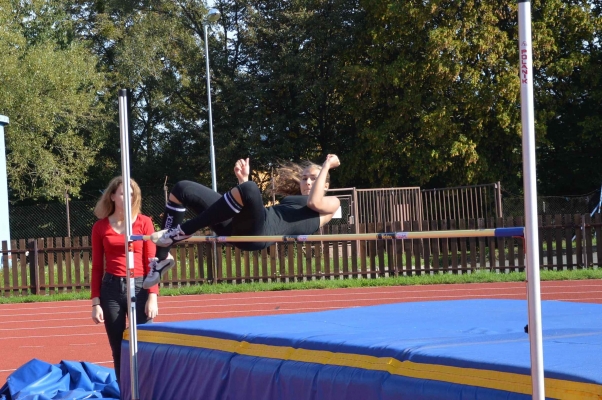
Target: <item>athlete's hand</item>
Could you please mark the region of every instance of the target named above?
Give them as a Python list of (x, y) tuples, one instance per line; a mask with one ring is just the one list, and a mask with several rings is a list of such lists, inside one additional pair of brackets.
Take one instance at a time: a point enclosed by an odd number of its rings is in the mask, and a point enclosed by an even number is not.
[(340, 166), (340, 161), (337, 155), (333, 154), (328, 154), (324, 163), (323, 166), (326, 166), (330, 168), (335, 168), (339, 166)]
[(93, 306), (92, 309), (92, 319), (96, 324), (104, 322), (104, 318), (103, 311), (101, 306)]
[(234, 172), (236, 176), (238, 179), (239, 184), (240, 184), (249, 180), (248, 179), (250, 172), (250, 167), (249, 158), (245, 158), (247, 159), (239, 159), (235, 164), (234, 168)]

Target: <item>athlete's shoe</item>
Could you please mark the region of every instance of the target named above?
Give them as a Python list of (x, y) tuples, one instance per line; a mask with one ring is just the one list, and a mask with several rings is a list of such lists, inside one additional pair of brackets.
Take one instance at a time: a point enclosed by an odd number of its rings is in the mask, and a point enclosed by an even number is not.
[(186, 240), (192, 236), (185, 234), (181, 229), (179, 224), (177, 227), (163, 230), (155, 232), (150, 235), (150, 240), (158, 246), (163, 247), (168, 247), (180, 241)]
[(160, 261), (155, 257), (149, 259), (149, 264), (150, 270), (148, 274), (143, 281), (143, 288), (148, 289), (153, 286), (159, 283), (163, 274), (170, 269), (175, 265), (175, 261), (172, 255), (169, 252), (166, 259)]

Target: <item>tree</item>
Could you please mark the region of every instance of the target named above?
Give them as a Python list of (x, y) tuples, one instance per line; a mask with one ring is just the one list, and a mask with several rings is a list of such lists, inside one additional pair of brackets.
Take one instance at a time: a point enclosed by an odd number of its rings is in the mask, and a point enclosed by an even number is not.
[[(599, 188), (602, 183), (602, 161), (599, 156), (602, 149), (602, 129), (601, 108), (602, 92), (600, 88), (601, 78), (602, 50), (600, 44), (602, 28), (600, 7), (596, 2), (582, 1), (568, 2), (555, 0), (538, 3), (535, 9), (536, 55), (536, 71), (539, 91), (537, 111), (540, 115), (540, 130), (546, 133), (538, 149), (538, 185), (542, 194), (553, 195), (580, 194)], [(552, 21), (562, 21), (561, 25), (553, 26)]]
[(0, 7), (0, 54), (0, 80), (2, 84), (2, 94), (0, 98), (0, 113), (9, 116), (11, 122), (6, 133), (7, 167), (11, 198), (15, 200), (64, 198), (65, 190), (76, 196), (79, 192), (82, 184), (86, 182), (88, 170), (92, 164), (96, 149), (101, 144), (95, 130), (101, 128), (104, 120), (97, 104), (103, 88), (103, 76), (96, 71), (96, 58), (81, 44), (74, 40), (68, 17), (62, 12), (58, 1), (31, 0), (27, 1), (10, 1), (9, 7)]
[[(254, 168), (267, 173), (276, 159), (295, 160), (306, 158), (318, 161), (327, 153), (338, 153), (344, 162), (333, 176), (333, 185), (365, 187), (408, 186), (442, 187), (502, 181), (502, 185), (514, 193), (522, 189), (522, 160), (518, 66), (517, 4), (506, 0), (485, 1), (475, 0), (394, 1), (382, 0), (216, 0), (215, 5), (223, 15), (209, 37), (215, 145), (219, 190), (224, 190), (234, 182), (231, 170), (232, 161), (244, 155), (254, 158)], [(116, 95), (118, 88), (132, 88), (134, 104), (132, 118), (132, 172), (144, 185), (168, 174), (171, 182), (187, 178), (210, 184), (209, 139), (203, 29), (206, 6), (197, 0), (91, 1), (69, 0), (79, 36), (90, 41), (109, 80), (103, 103), (107, 115), (113, 115), (106, 147), (98, 153), (96, 165), (119, 167)], [(598, 90), (587, 86), (599, 79), (599, 9), (588, 0), (533, 2), (534, 58), (538, 156), (545, 170), (540, 173), (540, 185), (550, 192), (562, 171), (557, 165), (572, 162), (584, 171), (587, 165), (578, 153), (591, 149), (590, 162), (595, 156), (598, 126)], [(567, 128), (580, 139), (574, 143), (566, 141)], [(563, 189), (578, 176), (567, 174)]]
[[(126, 2), (119, 1), (85, 2), (73, 0), (70, 7), (76, 20), (79, 34), (90, 38), (107, 74), (111, 96), (104, 104), (109, 115), (113, 115), (111, 125), (112, 139), (96, 161), (100, 165), (111, 165), (111, 170), (116, 172), (119, 165), (117, 108), (116, 103), (117, 90), (121, 88), (131, 89), (130, 141), (131, 145), (131, 172), (143, 186), (157, 182), (157, 177), (168, 176), (170, 184), (181, 179), (192, 179), (209, 185), (211, 180), (204, 44), (203, 21), (207, 11), (203, 3), (194, 0)], [(245, 99), (232, 82), (238, 79), (241, 54), (236, 43), (242, 36), (228, 37), (217, 29), (210, 34), (211, 68), (216, 135), (215, 140), (219, 179), (218, 183), (228, 187), (232, 181), (231, 165), (242, 154), (238, 149), (239, 138), (246, 130), (240, 124), (244, 119)], [(224, 15), (219, 24), (229, 33), (241, 17), (236, 14), (246, 9), (238, 2), (220, 4)]]
[[(247, 23), (249, 40), (245, 43), (250, 59), (246, 69), (255, 89), (251, 99), (253, 113), (248, 139), (255, 151), (254, 157), (266, 166), (278, 159), (289, 160), (309, 159), (319, 163), (328, 152), (346, 155), (351, 145), (350, 139), (356, 134), (354, 117), (346, 107), (347, 84), (345, 70), (346, 66), (354, 62), (354, 51), (361, 43), (356, 42), (363, 27), (363, 13), (356, 0), (313, 1), (297, 0), (288, 2), (272, 1), (251, 1)], [(342, 173), (333, 174), (334, 185), (340, 184)]]
[(517, 105), (519, 86), (514, 42), (516, 8), (503, 2), (485, 2), (475, 1), (397, 2), (365, 0), (361, 4), (367, 12), (365, 50), (361, 60), (348, 69), (352, 92), (347, 96), (358, 119), (359, 131), (353, 147), (354, 170), (349, 173), (368, 185), (391, 186), (454, 186), (501, 180), (516, 180), (516, 168), (521, 156), (514, 151), (520, 146)]
[[(470, 0), (458, 1), (399, 2), (376, 0), (364, 0), (361, 5), (367, 10), (369, 41), (363, 61), (353, 66), (351, 78), (355, 85), (356, 94), (347, 97), (357, 100), (354, 115), (361, 115), (361, 131), (355, 146), (356, 172), (351, 174), (382, 185), (415, 185), (437, 187), (501, 181), (503, 186), (513, 191), (522, 191), (522, 155), (517, 46), (518, 36), (516, 3), (504, 0), (486, 2)], [(540, 185), (548, 194), (566, 171), (569, 158), (578, 166), (585, 160), (580, 157), (588, 143), (597, 143), (597, 87), (591, 83), (599, 80), (599, 63), (589, 56), (599, 54), (599, 39), (593, 35), (599, 31), (599, 11), (590, 1), (533, 1), (533, 32), (536, 133), (540, 163), (538, 170)], [(567, 175), (562, 191), (570, 191), (580, 173)], [(362, 149), (373, 149), (366, 155)]]

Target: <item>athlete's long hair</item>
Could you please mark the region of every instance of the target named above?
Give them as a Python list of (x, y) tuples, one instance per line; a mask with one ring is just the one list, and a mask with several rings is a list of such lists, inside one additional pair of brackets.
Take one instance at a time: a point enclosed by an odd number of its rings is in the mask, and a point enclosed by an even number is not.
[[(115, 205), (110, 196), (115, 193), (119, 187), (123, 182), (123, 178), (119, 176), (111, 180), (98, 201), (94, 209), (94, 214), (97, 218), (102, 219), (112, 215), (115, 211)], [(132, 179), (130, 179), (130, 184), (132, 191), (131, 213), (133, 218), (140, 213), (141, 205), (141, 191), (139, 185)]]
[[(320, 171), (322, 170), (322, 166), (309, 161), (304, 161), (300, 163), (286, 162), (281, 162), (281, 165), (277, 168), (273, 177), (273, 183), (268, 190), (269, 195), (278, 195), (282, 196), (297, 195), (301, 195), (300, 185), (300, 181), (304, 170), (310, 168), (315, 168)], [(326, 179), (326, 183), (330, 184), (330, 175), (328, 174)]]

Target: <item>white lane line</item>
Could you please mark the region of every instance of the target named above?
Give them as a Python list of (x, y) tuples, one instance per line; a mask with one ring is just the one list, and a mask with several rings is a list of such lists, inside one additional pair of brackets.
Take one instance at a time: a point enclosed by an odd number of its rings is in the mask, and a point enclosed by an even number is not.
[[(378, 301), (381, 302), (402, 301), (404, 302), (426, 300), (430, 301), (447, 300), (477, 299), (481, 298), (520, 297), (526, 297), (526, 292), (522, 292), (516, 293), (498, 293), (451, 295), (433, 297), (427, 294), (419, 296), (407, 296), (407, 294), (396, 292), (389, 292), (389, 294), (397, 294), (400, 296), (394, 297), (380, 297), (376, 296), (347, 298), (339, 299), (324, 299), (324, 296), (311, 296), (319, 300), (304, 300), (302, 304), (315, 303), (343, 303), (351, 305), (357, 303)], [(196, 308), (195, 304), (200, 303), (203, 309), (209, 308), (216, 309), (256, 306), (272, 306), (276, 304), (280, 306), (287, 305), (298, 305), (300, 301), (285, 301), (255, 302), (247, 301), (239, 303), (216, 304), (212, 304), (203, 300), (203, 299), (183, 301), (164, 301), (166, 298), (160, 298), (159, 303), (159, 313), (163, 310), (181, 309), (180, 303), (186, 303), (189, 307), (185, 308)], [(542, 300), (548, 296), (555, 297), (551, 300), (599, 300), (601, 297), (591, 297), (592, 293), (587, 291), (578, 291), (548, 292), (544, 290), (542, 293)], [(51, 319), (45, 318), (43, 319), (35, 319), (25, 320), (19, 319), (7, 320), (0, 322), (0, 326), (6, 324), (55, 321), (64, 321), (66, 318), (59, 318)], [(90, 317), (67, 318), (70, 321), (89, 321)], [(29, 313), (27, 314), (20, 314), (21, 317), (32, 317), (38, 315), (47, 315), (38, 313)], [(74, 312), (59, 312), (52, 315), (68, 314), (72, 316)], [(8, 314), (4, 315), (0, 313), (0, 317), (15, 317), (14, 315)], [(574, 297), (579, 294), (590, 295), (583, 298)], [(269, 300), (275, 300), (275, 297), (268, 297)], [(283, 298), (290, 299), (290, 296), (277, 298)], [(86, 310), (87, 315), (90, 312)]]
[(30, 327), (26, 327), (4, 328), (0, 328), (0, 331), (10, 331), (31, 330), (54, 329), (73, 329), (80, 328), (78, 329), (87, 328), (95, 328), (95, 326), (93, 325), (80, 325), (58, 326), (51, 326), (37, 325), (39, 326)]
[[(202, 295), (197, 295), (193, 298), (187, 295), (185, 300), (172, 301), (170, 297), (159, 297), (159, 307), (169, 308), (165, 304), (171, 305), (183, 303), (189, 305), (193, 303), (201, 303), (205, 306), (218, 307), (231, 307), (248, 305), (250, 302), (254, 305), (271, 304), (271, 302), (267, 303), (257, 303), (250, 301), (259, 299), (266, 300), (271, 300), (283, 298), (289, 300), (292, 298), (316, 298), (321, 300), (308, 300), (311, 302), (329, 302), (333, 301), (338, 302), (349, 302), (349, 294), (340, 294), (317, 293), (312, 295), (294, 296), (289, 295), (277, 296), (261, 296), (220, 299), (214, 299), (216, 304), (212, 304), (211, 300), (202, 297)], [(415, 299), (432, 298), (432, 296), (408, 297), (407, 293), (396, 291), (384, 291), (376, 293), (360, 293), (354, 294), (353, 300), (362, 300), (364, 301), (376, 299), (381, 300), (389, 300), (394, 298), (388, 297), (379, 297), (379, 295), (398, 295), (400, 299)], [(25, 316), (46, 315), (46, 312), (35, 309), (31, 309), (39, 312), (29, 313), (20, 313), (19, 316)], [(63, 314), (74, 315), (74, 311), (61, 311), (51, 313), (54, 315), (61, 315)], [(224, 303), (229, 300), (244, 301), (244, 303)], [(15, 317), (15, 314), (0, 314), (0, 317)], [(325, 299), (330, 296), (343, 297), (343, 299)], [(79, 312), (89, 314), (91, 312), (87, 308)], [(513, 294), (502, 293), (497, 295), (507, 296), (517, 294)], [(449, 293), (449, 290), (438, 290), (437, 292)], [(459, 298), (466, 297), (466, 295), (458, 295), (453, 298)], [(63, 309), (60, 305), (54, 305), (54, 309), (58, 308)], [(366, 298), (358, 297), (356, 296), (370, 296)], [(298, 302), (285, 302), (293, 304), (299, 303)], [(420, 293), (429, 293), (427, 290)], [(489, 296), (491, 296), (491, 290), (489, 290)], [(495, 289), (500, 291), (506, 289)], [(308, 301), (304, 300), (304, 303)]]
[[(395, 286), (398, 290), (390, 290), (391, 286), (385, 288), (381, 286), (357, 288), (317, 289), (276, 291), (258, 293), (253, 291), (247, 295), (244, 294), (237, 296), (233, 293), (215, 294), (214, 293), (176, 296), (169, 296), (161, 297), (164, 299), (177, 299), (181, 297), (202, 297), (204, 301), (212, 300), (223, 301), (225, 297), (230, 300), (240, 299), (245, 300), (250, 299), (303, 297), (348, 296), (351, 294), (368, 294), (373, 295), (406, 293), (416, 291), (423, 293), (449, 292), (451, 284), (449, 285)], [(76, 300), (79, 304), (73, 304), (73, 301), (65, 302), (60, 301), (36, 303), (35, 304), (27, 303), (0, 304), (0, 310), (7, 307), (11, 311), (26, 310), (56, 309), (59, 303), (61, 309), (89, 307), (89, 300)], [(453, 290), (460, 292), (465, 291), (472, 292), (480, 290), (496, 290), (494, 291), (523, 289), (526, 285), (523, 283), (516, 285), (509, 285), (502, 287), (491, 288), (477, 284), (482, 287), (478, 289), (465, 287), (467, 284), (457, 284), (458, 287)], [(447, 286), (444, 288), (434, 290), (433, 286)]]
[(26, 336), (22, 335), (13, 337), (0, 337), (0, 340), (4, 340), (25, 339), (38, 339), (38, 338), (42, 339), (53, 338), (64, 337), (85, 336), (89, 336), (102, 335), (106, 337), (106, 332), (102, 331), (104, 332), (98, 333), (73, 334), (55, 335), (34, 335)]
[[(295, 297), (300, 298), (307, 297), (348, 296), (352, 294), (368, 294), (372, 295), (383, 294), (397, 294), (418, 291), (422, 293), (450, 292), (451, 285), (461, 286), (452, 291), (457, 292), (494, 291), (516, 290), (526, 288), (526, 282), (511, 282), (502, 287), (487, 287), (493, 285), (500, 285), (500, 283), (482, 283), (474, 284), (477, 288), (468, 286), (473, 284), (447, 284), (425, 285), (395, 286), (398, 290), (390, 290), (391, 286), (384, 290), (382, 286), (355, 288), (318, 289), (296, 290), (279, 291), (278, 294), (270, 294), (276, 292), (260, 292), (263, 294), (254, 294), (234, 296), (230, 293), (220, 294), (204, 294), (160, 297), (165, 301), (176, 303), (180, 302), (187, 303), (191, 301), (206, 301), (240, 300), (286, 298)], [(5, 304), (0, 306), (0, 311), (6, 311), (16, 308), (20, 310), (33, 310), (56, 309), (59, 302), (51, 302), (47, 303), (37, 303), (34, 307), (29, 302), (27, 306), (21, 307), (24, 303)], [(602, 288), (602, 282), (598, 284), (576, 284), (556, 283), (559, 281), (545, 281), (541, 283), (543, 291), (547, 286), (556, 288), (560, 287), (573, 288), (580, 290), (587, 288)], [(61, 309), (75, 308), (79, 309), (89, 306), (89, 300), (78, 300), (76, 305), (64, 304), (59, 305)], [(564, 282), (581, 282), (579, 281), (560, 281)], [(191, 299), (191, 296), (198, 299)]]
[[(65, 321), (67, 318), (45, 318), (43, 319), (24, 319), (6, 320), (0, 321), (0, 327), (4, 324), (25, 323), (40, 322), (61, 321)], [(74, 321), (83, 320), (90, 321), (90, 325), (94, 324), (90, 316), (86, 318), (68, 318), (69, 321)], [(40, 314), (24, 314), (23, 316), (35, 316)], [(5, 317), (15, 317), (15, 315), (9, 315)]]
[[(351, 299), (347, 298), (339, 299), (323, 299), (323, 296), (315, 296), (316, 300), (293, 301), (253, 302), (248, 301), (241, 303), (215, 304), (208, 304), (202, 300), (186, 302), (189, 306), (192, 303), (202, 303), (201, 308), (230, 308), (254, 306), (295, 305), (313, 303), (337, 303), (352, 304), (362, 302), (370, 302), (377, 301), (379, 302), (424, 299), (432, 300), (449, 299), (482, 298), (491, 297), (491, 294), (482, 294), (484, 295), (460, 296), (441, 296), (434, 298), (431, 296), (420, 296), (378, 297), (373, 296), (362, 298), (355, 297)], [(182, 309), (181, 306), (174, 305), (174, 302), (168, 302), (166, 306), (159, 299), (159, 311), (173, 309)], [(498, 297), (519, 296), (524, 295), (520, 293), (513, 294), (511, 293), (497, 294)], [(33, 314), (20, 314), (23, 316), (29, 316), (40, 315), (35, 313)], [(68, 314), (72, 315), (72, 313), (53, 313), (56, 314)], [(6, 317), (14, 317), (14, 315), (6, 315)], [(291, 297), (286, 297), (289, 301)], [(24, 323), (29, 321), (20, 321)], [(72, 321), (72, 318), (67, 319)], [(82, 320), (82, 318), (77, 319)]]
[[(216, 315), (221, 314), (225, 315), (240, 314), (254, 316), (248, 314), (257, 313), (266, 313), (270, 314), (285, 313), (291, 313), (295, 311), (320, 311), (350, 308), (354, 308), (363, 307), (360, 305), (352, 305), (354, 306), (340, 307), (323, 307), (311, 308), (307, 307), (299, 308), (283, 308), (266, 310), (262, 309), (252, 310), (233, 310), (211, 311), (188, 312), (178, 313), (165, 313), (159, 316), (167, 318), (169, 317), (190, 316)], [(597, 297), (593, 298), (586, 298), (564, 299), (558, 301), (572, 301), (585, 302), (588, 300), (595, 300), (602, 301), (602, 297)], [(180, 320), (174, 320), (169, 322), (182, 321)], [(163, 322), (165, 321), (157, 321), (157, 323)]]
[[(492, 282), (490, 283), (468, 283), (423, 285), (389, 286), (375, 286), (356, 288), (314, 289), (299, 289), (283, 291), (257, 292), (234, 297), (230, 297), (233, 293), (218, 294), (216, 293), (163, 297), (163, 299), (176, 299), (180, 297), (201, 297), (205, 300), (222, 300), (226, 298), (230, 300), (239, 299), (271, 298), (309, 297), (318, 295), (322, 297), (329, 296), (347, 296), (352, 293), (357, 294), (368, 293), (372, 295), (380, 294), (405, 293), (416, 291), (423, 293), (449, 292), (451, 286), (457, 286), (454, 292), (472, 292), (481, 290), (494, 291), (522, 289), (526, 287), (526, 282)], [(26, 310), (56, 309), (59, 302), (61, 309), (74, 308), (78, 309), (89, 306), (89, 300), (69, 300), (52, 302), (0, 304), (0, 310), (4, 309), (12, 311)], [(586, 280), (575, 280), (571, 281), (541, 281), (542, 288), (551, 287), (562, 287), (579, 289), (590, 288), (602, 288), (602, 281), (598, 280), (594, 282), (585, 284), (578, 284)], [(493, 285), (504, 285), (501, 287), (488, 287)], [(394, 286), (398, 290), (391, 290)], [(265, 293), (279, 293), (271, 295)], [(473, 285), (480, 288), (469, 287)], [(314, 292), (308, 294), (308, 290)]]
[[(434, 293), (445, 293), (454, 292), (454, 293), (486, 291), (491, 295), (498, 295), (491, 292), (504, 292), (522, 290), (526, 290), (526, 285), (522, 285), (515, 287), (497, 288), (461, 289), (426, 289), (424, 285), (420, 287), (424, 290), (398, 291), (385, 291), (365, 293), (318, 293), (298, 295), (297, 294), (266, 296), (245, 296), (235, 297), (213, 298), (210, 299), (201, 295), (176, 296), (172, 297), (159, 297), (160, 301), (171, 304), (176, 303), (205, 302), (203, 303), (216, 302), (220, 302), (234, 300), (243, 300), (247, 301), (257, 299), (273, 299), (284, 298), (289, 299), (292, 297), (297, 298), (318, 297), (324, 299), (328, 297), (349, 297), (351, 294), (356, 295), (369, 295), (373, 296), (380, 295), (406, 295), (412, 293), (419, 292), (423, 294)], [(576, 287), (572, 286), (567, 286), (568, 289), (573, 288), (580, 291), (576, 293), (591, 293), (591, 290), (583, 290), (583, 286)], [(555, 294), (555, 291), (549, 291), (548, 294)], [(602, 285), (594, 287), (602, 289)], [(545, 286), (541, 293), (545, 293)], [(576, 292), (566, 292), (569, 293), (574, 293)]]
[[(526, 297), (526, 293), (499, 293), (495, 294), (495, 299), (490, 292), (489, 294), (478, 294), (457, 296), (451, 295), (441, 295), (437, 297), (428, 296), (410, 296), (388, 297), (377, 297), (344, 299), (304, 300), (303, 302), (295, 301), (287, 301), (263, 302), (259, 303), (251, 302), (223, 304), (203, 304), (201, 308), (230, 308), (250, 306), (259, 306), (266, 305), (270, 306), (277, 305), (281, 306), (290, 304), (327, 303), (343, 303), (352, 304), (360, 302), (371, 302), (375, 301), (379, 302), (390, 301), (402, 301), (406, 302), (418, 300), (427, 300), (431, 301), (446, 300), (466, 300), (478, 298), (490, 298), (494, 300), (500, 297), (515, 297), (517, 296)], [(556, 293), (542, 293), (542, 296), (546, 295), (555, 296), (560, 294), (573, 296), (580, 293), (587, 294), (592, 294), (589, 292), (558, 292)], [(173, 302), (169, 302), (167, 305), (159, 303), (159, 310), (181, 309), (181, 306), (172, 306)]]
[[(347, 308), (357, 308), (361, 306), (351, 306), (349, 307), (327, 307), (311, 308), (307, 307), (290, 309), (281, 309), (283, 308), (264, 310), (266, 309), (252, 310), (239, 310), (217, 311), (209, 311), (193, 312), (183, 313), (163, 314), (164, 317), (180, 316), (189, 315), (197, 315), (195, 316), (204, 315), (227, 314), (241, 314), (246, 315), (252, 313), (289, 313), (292, 311), (319, 311), (340, 309)], [(169, 321), (172, 322), (178, 322), (176, 321)], [(254, 315), (248, 315), (251, 316), (256, 316)]]
[[(203, 316), (230, 315), (242, 315), (275, 314), (320, 311), (362, 307), (362, 304), (351, 304), (343, 306), (309, 307), (283, 307), (282, 303), (278, 303), (279, 308), (232, 310), (207, 310), (204, 308), (197, 311), (193, 308), (188, 312), (167, 312), (161, 313), (157, 319), (157, 323), (166, 321), (161, 321), (161, 317), (168, 319), (183, 317), (190, 319), (189, 316), (198, 317), (193, 319)], [(39, 326), (28, 328), (10, 328), (0, 329), (5, 332), (16, 331), (16, 332), (29, 330), (72, 329), (77, 328), (84, 329), (99, 329), (97, 325), (87, 325), (53, 326)], [(35, 338), (46, 338), (76, 336), (105, 335), (104, 331), (99, 332), (58, 335), (40, 335), (30, 336), (0, 337), (0, 340)], [(596, 297), (569, 297), (561, 299), (554, 299), (554, 301), (570, 301), (583, 302), (602, 301), (602, 296)], [(298, 303), (291, 303), (297, 306)], [(179, 321), (185, 319), (175, 319)], [(273, 306), (277, 304), (269, 304)]]

